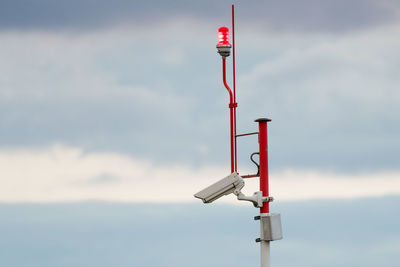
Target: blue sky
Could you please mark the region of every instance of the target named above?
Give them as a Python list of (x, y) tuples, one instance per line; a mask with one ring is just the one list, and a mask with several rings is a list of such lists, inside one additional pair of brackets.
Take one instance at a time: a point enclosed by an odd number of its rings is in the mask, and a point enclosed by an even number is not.
[[(0, 204), (0, 233), (2, 237), (0, 241), (0, 255), (5, 266), (115, 266), (187, 266), (188, 262), (193, 266), (228, 266), (259, 265), (259, 244), (254, 241), (259, 236), (258, 225), (253, 219), (257, 211), (253, 208), (219, 204), (203, 206), (196, 204), (162, 204), (71, 203), (67, 204)], [(398, 228), (400, 221), (398, 206), (399, 197), (389, 197), (348, 201), (305, 201), (294, 203), (274, 203), (273, 207), (282, 213), (284, 236), (283, 240), (273, 242), (271, 246), (271, 266), (324, 266), (331, 267), (340, 265), (352, 267), (395, 266), (398, 258), (400, 234)]]
[[(228, 97), (221, 81), (221, 60), (215, 49), (218, 26), (230, 26), (230, 1), (112, 1), (6, 1), (0, 1), (0, 204), (24, 210), (22, 203), (36, 206), (95, 201), (138, 205), (168, 203), (172, 205), (190, 205), (193, 210), (207, 208), (193, 198), (193, 193), (227, 174), (229, 170), (228, 115)], [(346, 1), (236, 1), (238, 133), (256, 131), (255, 118), (270, 117), (269, 137), (271, 192), (278, 202), (290, 209), (301, 203), (309, 206), (312, 214), (314, 201), (333, 211), (338, 200), (352, 207), (347, 214), (355, 224), (370, 214), (362, 205), (364, 199), (378, 199), (384, 208), (400, 194), (400, 121), (399, 62), (400, 6), (397, 1), (350, 0)], [(257, 139), (247, 136), (238, 142), (239, 173), (247, 174), (255, 171), (247, 156), (257, 150)], [(398, 230), (389, 228), (386, 240), (393, 245), (391, 251), (376, 257), (383, 258), (399, 252)], [(233, 209), (256, 211), (245, 205), (236, 203), (234, 197), (226, 197), (219, 201)], [(257, 190), (257, 180), (246, 183), (247, 194)], [(390, 205), (390, 211), (382, 220), (388, 223), (397, 209)], [(293, 229), (288, 233), (301, 234), (301, 229)], [(92, 220), (86, 217), (79, 229)], [(281, 247), (295, 246), (290, 240)], [(337, 232), (348, 230), (342, 224)], [(215, 214), (204, 214), (210, 221)], [(54, 211), (44, 210), (43, 216)], [(359, 248), (364, 247), (360, 236)]]

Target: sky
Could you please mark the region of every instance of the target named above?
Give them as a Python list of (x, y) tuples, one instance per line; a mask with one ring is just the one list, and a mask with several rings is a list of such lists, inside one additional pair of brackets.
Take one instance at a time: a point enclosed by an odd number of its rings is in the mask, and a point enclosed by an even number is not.
[[(0, 202), (33, 202), (91, 200), (132, 201), (193, 201), (192, 192), (229, 173), (229, 128), (228, 96), (221, 82), (221, 60), (215, 49), (217, 27), (225, 25), (230, 27), (230, 2), (223, 1), (179, 2), (92, 1), (0, 1), (0, 109), (0, 162), (3, 167), (0, 171)], [(400, 7), (396, 1), (286, 1), (274, 2), (257, 0), (257, 4), (236, 2), (237, 22), (236, 28), (238, 119), (238, 133), (257, 131), (256, 118), (267, 117), (272, 119), (269, 129), (271, 183), (275, 183), (282, 200), (327, 197), (350, 198), (354, 189), (354, 197), (380, 196), (400, 193), (399, 179), (400, 121), (397, 115), (400, 111), (398, 35), (399, 31)], [(239, 173), (246, 174), (256, 171), (248, 156), (258, 150), (256, 137), (243, 137), (238, 144)], [(315, 185), (299, 193), (293, 189), (315, 180)], [(341, 185), (332, 191), (324, 185), (336, 180)], [(157, 194), (145, 194), (150, 190)]]
[[(96, 266), (157, 266), (170, 267), (191, 265), (195, 267), (210, 266), (259, 266), (259, 244), (254, 241), (259, 235), (259, 226), (252, 218), (257, 213), (255, 209), (230, 205), (164, 204), (110, 203), (65, 203), (61, 204), (8, 204), (0, 205), (0, 235), (0, 255), (4, 266), (75, 266), (79, 267)], [(281, 211), (284, 239), (271, 243), (271, 266), (320, 266), (333, 267), (338, 265), (351, 267), (396, 266), (400, 249), (399, 242), (400, 234), (397, 228), (400, 222), (400, 213), (392, 213), (398, 208), (399, 196), (382, 198), (334, 201), (330, 200), (274, 203), (275, 208)], [(379, 216), (371, 216), (371, 210), (379, 210)]]
[[(228, 96), (222, 82), (220, 56), (216, 53), (217, 29), (222, 26), (231, 27), (231, 1), (103, 1), (0, 0), (0, 217), (9, 216), (8, 209), (15, 210), (16, 220), (33, 206), (45, 217), (54, 212), (45, 205), (62, 209), (78, 209), (72, 203), (101, 203), (87, 208), (89, 214), (106, 203), (118, 205), (132, 205), (138, 209), (166, 204), (171, 210), (182, 204), (196, 210), (210, 207), (193, 198), (194, 193), (229, 174), (229, 123)], [(400, 93), (399, 89), (400, 79), (400, 3), (394, 0), (345, 0), (236, 1), (236, 69), (238, 133), (257, 131), (256, 118), (265, 117), (273, 119), (268, 128), (269, 142), (270, 190), (276, 201), (291, 210), (299, 204), (324, 203), (326, 209), (335, 211), (337, 201), (350, 208), (347, 213), (354, 228), (368, 213), (361, 204), (365, 200), (375, 199), (390, 210), (383, 219), (383, 225), (394, 219), (389, 216), (399, 211), (396, 206), (387, 204), (400, 195)], [(257, 138), (253, 136), (238, 139), (238, 170), (241, 175), (257, 171), (248, 158), (250, 154), (258, 150)], [(386, 257), (389, 266), (392, 255), (399, 252), (398, 230), (390, 226), (384, 241), (394, 245), (379, 257)], [(230, 195), (215, 203), (215, 209), (221, 212), (227, 204), (231, 209), (250, 210), (248, 203), (239, 203)], [(257, 180), (246, 180), (245, 193), (251, 194), (258, 189)], [(310, 206), (306, 225), (319, 216), (321, 211)], [(83, 216), (77, 229), (84, 231), (93, 218)], [(34, 232), (36, 216), (24, 219)], [(228, 83), (232, 84), (231, 66), (232, 58), (228, 58)], [(66, 217), (61, 214), (53, 222), (55, 227)], [(298, 244), (289, 238), (286, 248)], [(314, 249), (324, 240), (320, 238), (314, 243)], [(203, 214), (210, 219), (218, 212)], [(292, 228), (292, 233), (299, 234), (300, 229)], [(341, 225), (340, 231), (350, 231)], [(340, 246), (335, 241), (331, 248)], [(169, 220), (170, 226), (177, 221)]]

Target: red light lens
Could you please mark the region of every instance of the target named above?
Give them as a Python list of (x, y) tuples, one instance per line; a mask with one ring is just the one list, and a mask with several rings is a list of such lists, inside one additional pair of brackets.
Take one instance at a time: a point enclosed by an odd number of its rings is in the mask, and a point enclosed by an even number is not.
[(216, 45), (230, 45), (229, 40), (229, 29), (226, 27), (220, 27), (218, 31), (218, 44)]

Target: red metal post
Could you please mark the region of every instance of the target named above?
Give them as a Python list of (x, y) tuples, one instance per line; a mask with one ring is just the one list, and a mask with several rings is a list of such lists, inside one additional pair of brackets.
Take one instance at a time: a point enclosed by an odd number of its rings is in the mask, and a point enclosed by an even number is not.
[[(259, 141), (260, 173), (260, 191), (264, 192), (263, 193), (263, 196), (269, 196), (268, 170), (268, 150), (267, 127), (267, 123), (272, 120), (265, 118), (261, 118), (254, 121), (259, 123)], [(260, 210), (260, 213), (269, 213), (269, 202), (265, 202), (263, 206)]]
[(226, 81), (226, 60), (223, 56), (222, 60), (223, 72), (223, 82), (229, 94), (230, 98), (229, 109), (230, 107), (230, 135), (231, 155), (231, 172), (233, 173), (235, 170), (235, 144), (234, 140), (236, 139), (235, 136), (234, 131), (235, 133), (234, 126), (234, 107), (236, 106), (236, 102), (235, 104), (232, 91), (228, 85)]
[[(236, 88), (235, 69), (235, 25), (234, 10), (234, 6), (232, 3), (232, 49), (233, 69), (233, 97), (234, 103), (237, 103), (236, 100)], [(234, 107), (233, 113), (234, 121), (234, 137), (235, 135), (234, 142), (234, 146), (235, 150), (234, 154), (235, 158), (234, 168), (237, 173), (237, 151), (236, 124), (236, 110), (237, 104)]]

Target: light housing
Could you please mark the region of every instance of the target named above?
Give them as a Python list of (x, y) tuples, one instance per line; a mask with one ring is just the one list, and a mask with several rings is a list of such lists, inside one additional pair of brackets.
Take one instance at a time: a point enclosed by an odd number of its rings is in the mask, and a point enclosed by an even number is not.
[(230, 45), (229, 40), (229, 29), (226, 27), (220, 27), (218, 31), (218, 44), (216, 45)]
[(219, 54), (224, 58), (230, 55), (231, 43), (230, 45), (229, 38), (229, 29), (226, 27), (220, 27), (218, 30), (218, 40), (217, 47), (216, 45)]

